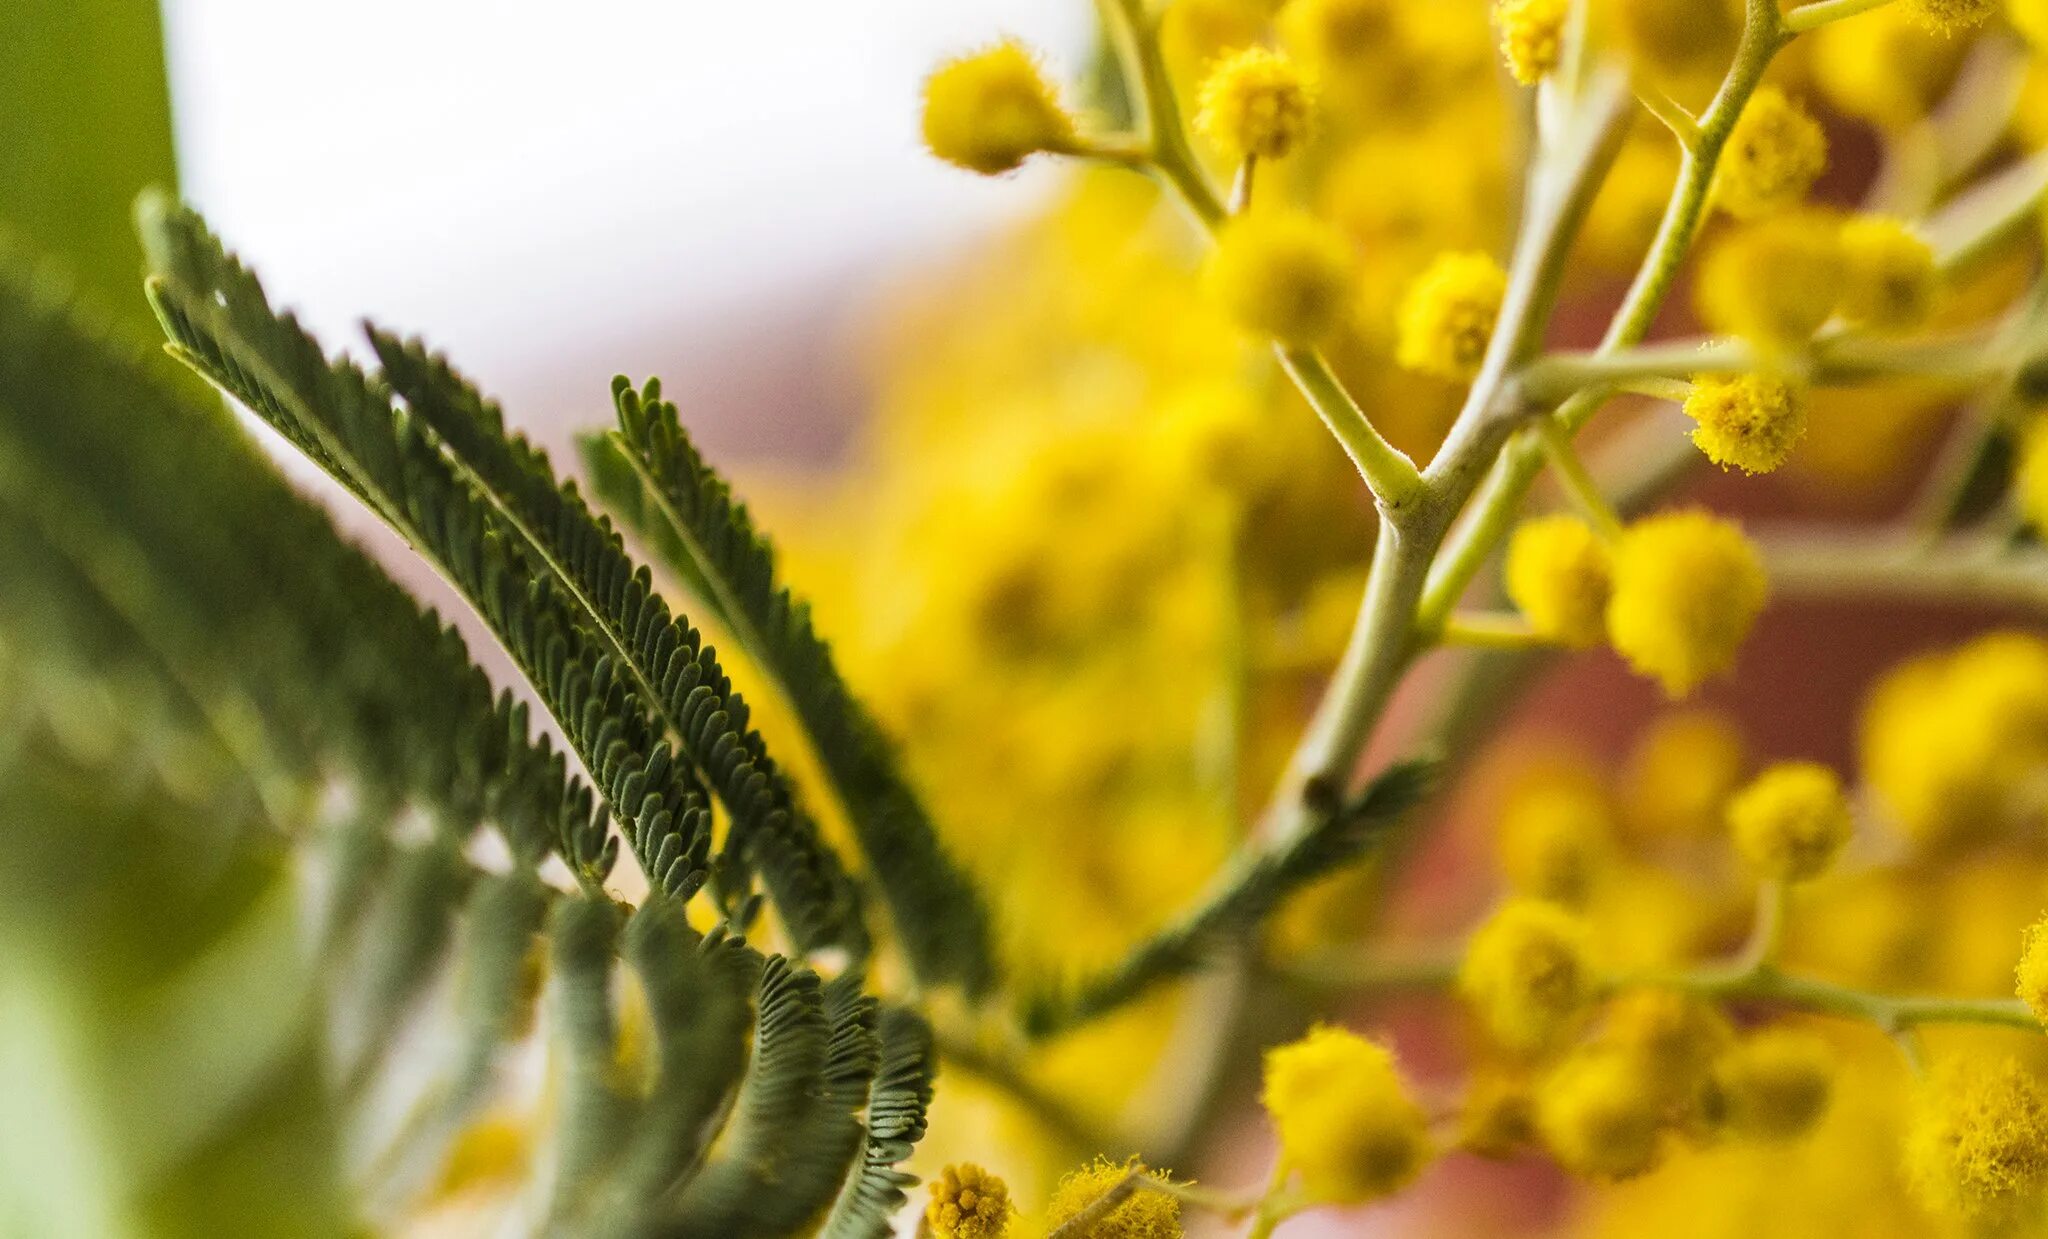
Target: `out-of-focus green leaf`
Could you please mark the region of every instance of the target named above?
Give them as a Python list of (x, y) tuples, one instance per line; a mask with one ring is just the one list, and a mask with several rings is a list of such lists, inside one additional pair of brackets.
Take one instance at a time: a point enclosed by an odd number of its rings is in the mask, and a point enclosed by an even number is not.
[(142, 260), (132, 229), (131, 204), (144, 186), (174, 182), (174, 164), (168, 90), (158, 0), (8, 0), (0, 5), (0, 224), (21, 234), (36, 251), (57, 259), (99, 303), (145, 331), (154, 321), (140, 293)]

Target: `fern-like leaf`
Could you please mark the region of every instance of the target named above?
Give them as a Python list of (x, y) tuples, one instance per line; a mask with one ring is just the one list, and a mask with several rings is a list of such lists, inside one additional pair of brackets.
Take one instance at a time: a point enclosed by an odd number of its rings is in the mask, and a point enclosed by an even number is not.
[(1172, 925), (1145, 941), (1116, 965), (1078, 984), (1033, 996), (1024, 1009), (1024, 1024), (1034, 1036), (1048, 1036), (1098, 1017), (1134, 999), (1158, 983), (1195, 971), (1221, 944), (1236, 940), (1257, 926), (1291, 894), (1357, 858), (1427, 794), (1435, 768), (1433, 762), (1413, 761), (1398, 764), (1380, 774), (1352, 801), (1320, 814), (1308, 827), (1275, 848), (1251, 853), (1217, 879), (1208, 895)]
[(968, 877), (946, 852), (928, 815), (902, 775), (885, 735), (845, 683), (827, 645), (813, 628), (809, 607), (777, 580), (774, 549), (726, 482), (703, 458), (653, 379), (640, 391), (621, 377), (612, 383), (619, 430), (586, 442), (585, 455), (597, 494), (687, 586), (699, 607), (716, 619), (778, 687), (791, 705), (847, 814), (913, 966), (926, 982), (957, 981), (972, 995), (984, 992), (994, 976), (988, 911)]

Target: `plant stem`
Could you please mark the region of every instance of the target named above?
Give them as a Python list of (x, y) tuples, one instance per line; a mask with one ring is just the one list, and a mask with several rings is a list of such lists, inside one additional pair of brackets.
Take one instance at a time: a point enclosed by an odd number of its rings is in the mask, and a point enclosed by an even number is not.
[(1468, 612), (1455, 614), (1445, 621), (1437, 635), (1441, 643), (1499, 649), (1531, 649), (1552, 647), (1556, 643), (1535, 632), (1524, 617), (1512, 612)]
[(1809, 31), (1826, 24), (1865, 13), (1889, 4), (1893, 0), (1817, 0), (1794, 8), (1785, 14), (1784, 22), (1787, 30), (1795, 34)]
[(1569, 437), (1554, 419), (1545, 419), (1538, 427), (1537, 432), (1543, 451), (1569, 497), (1602, 539), (1611, 542), (1619, 538), (1623, 530), (1622, 522), (1601, 492), (1597, 483), (1587, 470)]
[(1414, 504), (1422, 495), (1423, 479), (1412, 460), (1390, 444), (1374, 428), (1319, 352), (1280, 347), (1275, 350), (1284, 369), (1360, 472), (1383, 509), (1397, 512)]

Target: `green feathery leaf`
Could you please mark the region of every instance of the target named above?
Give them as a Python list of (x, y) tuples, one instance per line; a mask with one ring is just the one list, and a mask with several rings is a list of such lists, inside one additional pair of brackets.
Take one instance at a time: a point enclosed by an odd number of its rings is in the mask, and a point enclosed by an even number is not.
[(661, 399), (658, 379), (637, 391), (621, 376), (612, 383), (620, 430), (585, 441), (585, 456), (597, 494), (681, 580), (701, 610), (714, 618), (776, 684), (791, 706), (850, 821), (914, 968), (925, 982), (956, 981), (972, 995), (984, 992), (995, 976), (988, 912), (971, 881), (944, 849), (933, 823), (903, 777), (883, 731), (848, 687), (811, 620), (810, 607), (777, 580), (774, 549), (724, 479), (707, 463), (681, 425), (675, 405)]
[(1092, 1020), (1131, 1001), (1159, 983), (1196, 971), (1223, 944), (1240, 940), (1293, 893), (1358, 858), (1428, 792), (1436, 763), (1432, 762), (1410, 760), (1383, 771), (1352, 801), (1324, 812), (1292, 838), (1268, 850), (1247, 852), (1212, 884), (1211, 892), (1178, 920), (1137, 947), (1119, 963), (1079, 983), (1033, 996), (1024, 1007), (1024, 1024), (1032, 1036), (1048, 1036)]

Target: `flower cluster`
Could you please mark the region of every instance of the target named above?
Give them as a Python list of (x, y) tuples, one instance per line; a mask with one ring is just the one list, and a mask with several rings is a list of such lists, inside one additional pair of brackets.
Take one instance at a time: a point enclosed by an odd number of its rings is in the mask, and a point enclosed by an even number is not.
[[(1613, 763), (1552, 754), (1507, 780), (1493, 819), (1498, 896), (1483, 917), (1417, 955), (1377, 937), (1392, 890), (1442, 878), (1444, 848), (1400, 848), (1297, 893), (1233, 943), (1237, 991), (1143, 986), (1136, 963), (1192, 971), (1187, 932), (1209, 933), (1341, 797), (1366, 754), (1452, 742), (1451, 770), (1492, 769), (1470, 739), (1511, 714), (1507, 685), (1538, 651), (1618, 661), (1671, 700), (1736, 688), (1829, 718), (1799, 668), (1759, 695), (1770, 651), (1744, 652), (1769, 603), (1773, 636), (1819, 622), (1807, 600), (1899, 594), (2039, 606), (2040, 531), (2048, 528), (2048, 416), (2042, 415), (2038, 151), (2048, 144), (2048, 14), (2036, 0), (1754, 4), (1739, 0), (1287, 0), (1103, 0), (1105, 66), (1070, 111), (1030, 53), (1010, 43), (940, 68), (927, 84), (926, 139), (938, 157), (988, 175), (1052, 154), (1076, 169), (1047, 210), (896, 311), (853, 489), (789, 496), (799, 570), (824, 586), (817, 611), (999, 909), (1010, 965), (1033, 1000), (1115, 993), (1108, 1015), (1014, 1046), (1000, 1018), (952, 1029), (1015, 1056), (961, 1084), (933, 1139), (1011, 1169), (1015, 1192), (962, 1169), (939, 1180), (930, 1226), (1062, 1225), (1085, 1215), (1100, 1235), (1172, 1235), (1196, 1211), (1269, 1232), (1299, 1211), (1432, 1195), (1436, 1158), (1537, 1156), (1580, 1183), (1560, 1232), (1814, 1235), (2002, 1225), (2016, 1233), (2048, 1216), (2047, 930), (2022, 935), (2047, 905), (2048, 643), (2023, 626), (1910, 656), (1872, 679), (1852, 736), (1797, 734), (1701, 708), (1659, 714)], [(1076, 1130), (1102, 1147), (1207, 1151), (1209, 1082), (1252, 1055), (1205, 1047), (1254, 1024), (1269, 1034), (1261, 1094), (1276, 1147), (1268, 1186), (1212, 1189), (1113, 1159), (1073, 1168)], [(1435, 990), (1425, 1056), (1339, 1025), (1379, 1019), (1380, 988)], [(1909, 529), (1873, 531), (1840, 514), (1895, 509), (1910, 486)], [(1711, 489), (1673, 494), (1704, 461), (1730, 472)], [(1271, 1020), (1215, 1021), (1272, 995)]]

